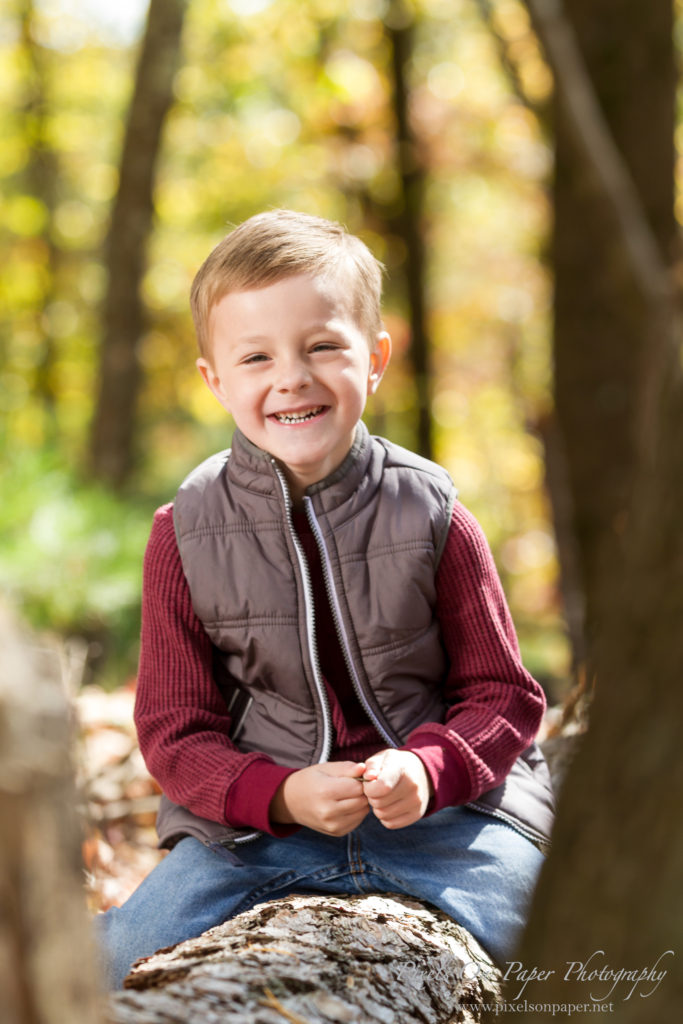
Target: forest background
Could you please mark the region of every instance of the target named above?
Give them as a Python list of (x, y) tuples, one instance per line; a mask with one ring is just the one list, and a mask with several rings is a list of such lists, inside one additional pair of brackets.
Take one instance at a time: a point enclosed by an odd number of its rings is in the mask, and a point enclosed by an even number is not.
[[(87, 645), (87, 679), (113, 687), (133, 679), (137, 655), (141, 561), (154, 507), (172, 498), (179, 481), (204, 455), (229, 445), (231, 425), (194, 370), (195, 344), (188, 308), (189, 285), (201, 260), (230, 227), (264, 208), (289, 207), (340, 220), (363, 238), (386, 266), (386, 321), (396, 347), (391, 369), (366, 416), (371, 430), (433, 456), (451, 471), (462, 499), (481, 520), (496, 556), (528, 665), (557, 700), (570, 673), (570, 649), (561, 606), (555, 538), (545, 483), (544, 428), (551, 410), (550, 283), (544, 256), (549, 227), (548, 183), (553, 159), (542, 116), (552, 85), (523, 5), (514, 0), (488, 5), (466, 0), (411, 3), (266, 0), (205, 0), (159, 5), (184, 15), (178, 63), (153, 169), (153, 211), (148, 235), (133, 237), (146, 216), (144, 195), (126, 199), (123, 159), (147, 10), (143, 1), (103, 6), (87, 2), (17, 0), (4, 6), (0, 22), (0, 162), (3, 263), (0, 380), (3, 456), (0, 516), (0, 584), (31, 623)], [(129, 226), (128, 248), (113, 273), (130, 285), (131, 250), (139, 250), (141, 322), (128, 328), (123, 402), (111, 369), (112, 211), (127, 201), (117, 220)], [(132, 152), (150, 146), (151, 127)]]

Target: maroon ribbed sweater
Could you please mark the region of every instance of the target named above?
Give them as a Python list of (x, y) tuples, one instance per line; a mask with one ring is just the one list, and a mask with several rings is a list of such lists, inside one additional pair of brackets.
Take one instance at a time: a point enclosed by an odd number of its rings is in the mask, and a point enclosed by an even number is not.
[[(239, 752), (229, 740), (230, 717), (212, 676), (212, 645), (193, 609), (175, 537), (171, 504), (157, 510), (144, 560), (141, 646), (135, 714), (140, 746), (148, 768), (170, 798), (202, 816), (238, 827), (252, 827), (282, 836), (293, 828), (270, 823), (267, 810), (279, 785), (293, 769), (278, 765), (266, 754)], [(534, 740), (546, 706), (542, 689), (522, 666), (515, 632), (488, 544), (475, 518), (456, 501), (447, 541), (437, 574), (437, 615), (449, 664), (444, 696), (450, 707), (445, 723), (425, 723), (411, 732), (403, 748), (417, 754), (425, 765), (435, 791), (428, 812), (467, 802), (500, 783), (519, 754)], [(348, 678), (328, 606), (316, 544), (302, 515), (294, 521), (310, 563), (317, 617), (318, 646), (331, 707), (335, 738), (332, 760), (362, 761), (386, 745), (365, 715)]]

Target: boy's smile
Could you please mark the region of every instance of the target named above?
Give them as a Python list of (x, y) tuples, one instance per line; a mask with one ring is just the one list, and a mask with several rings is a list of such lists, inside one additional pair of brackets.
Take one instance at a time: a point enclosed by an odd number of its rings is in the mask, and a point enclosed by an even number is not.
[(324, 478), (342, 462), (350, 448), (368, 395), (375, 391), (390, 356), (390, 338), (382, 332), (371, 347), (361, 330), (343, 274), (336, 278), (295, 275), (260, 288), (227, 293), (213, 308), (210, 320), (212, 360), (201, 358), (196, 363), (212, 392), (233, 417), (240, 430), (250, 441), (283, 463), (295, 499), (301, 496), (306, 487)]

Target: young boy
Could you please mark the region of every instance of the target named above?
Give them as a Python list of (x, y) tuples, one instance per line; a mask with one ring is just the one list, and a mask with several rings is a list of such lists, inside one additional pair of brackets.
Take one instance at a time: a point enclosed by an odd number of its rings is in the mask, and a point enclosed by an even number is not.
[(445, 470), (382, 439), (371, 437), (361, 420), (367, 396), (377, 389), (390, 357), (390, 338), (381, 326), (381, 269), (364, 244), (329, 221), (283, 210), (252, 217), (211, 252), (193, 282), (192, 306), (201, 354), (197, 364), (206, 385), (236, 421), (232, 449), (212, 457), (189, 475), (171, 504), (157, 511), (145, 558), (141, 655), (135, 717), (142, 753), (164, 792), (158, 823), (161, 844), (171, 851), (126, 903), (97, 919), (113, 985), (120, 985), (134, 959), (200, 933), (264, 900), (289, 893), (399, 892), (432, 902), (468, 928), (501, 963), (512, 950), (539, 868), (552, 821), (552, 796), (545, 764), (533, 742), (544, 711), (544, 694), (521, 664), (514, 630), (486, 541), (473, 517), (459, 504)]

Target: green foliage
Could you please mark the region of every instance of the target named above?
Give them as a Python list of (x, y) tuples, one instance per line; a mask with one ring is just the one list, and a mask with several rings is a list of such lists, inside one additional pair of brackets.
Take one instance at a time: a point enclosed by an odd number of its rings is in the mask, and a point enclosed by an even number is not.
[(108, 655), (108, 675), (125, 678), (134, 672), (139, 623), (142, 558), (151, 523), (151, 504), (120, 499), (98, 487), (80, 481), (55, 453), (44, 451), (32, 456), (24, 452), (7, 459), (0, 475), (3, 500), (0, 504), (0, 584), (5, 594), (36, 627), (58, 634), (83, 636), (94, 644), (94, 656)]

